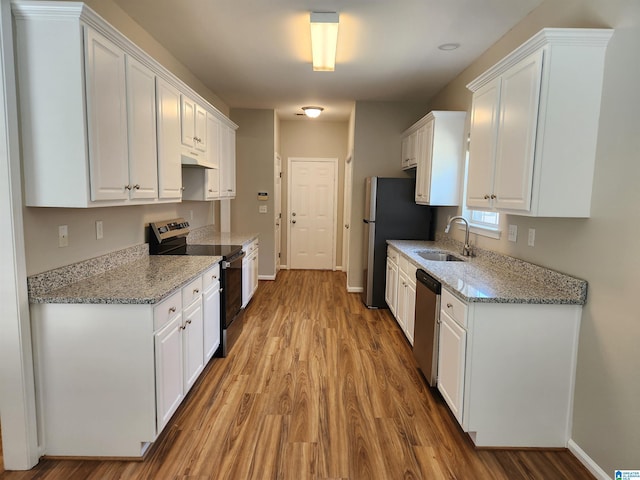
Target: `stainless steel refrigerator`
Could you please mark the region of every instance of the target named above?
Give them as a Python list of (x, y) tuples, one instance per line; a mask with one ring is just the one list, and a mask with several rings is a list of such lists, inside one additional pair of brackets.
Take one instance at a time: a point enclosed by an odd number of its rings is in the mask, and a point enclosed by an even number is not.
[(364, 282), (362, 300), (370, 308), (387, 308), (385, 300), (386, 265), (386, 240), (434, 240), (436, 208), (415, 204), (415, 178), (391, 178), (369, 177), (366, 180), (364, 231), (363, 261), (364, 269)]

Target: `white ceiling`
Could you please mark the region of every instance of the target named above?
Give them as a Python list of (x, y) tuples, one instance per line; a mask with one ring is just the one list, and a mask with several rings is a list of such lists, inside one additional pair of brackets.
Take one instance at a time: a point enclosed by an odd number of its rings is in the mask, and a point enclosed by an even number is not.
[[(354, 100), (385, 101), (427, 101), (445, 85), (538, 5), (542, 0), (183, 0), (114, 0), (118, 5), (183, 63), (231, 108), (258, 108), (275, 109), (282, 119), (293, 119), (303, 105), (320, 105), (326, 108), (322, 119), (347, 120)], [(310, 11), (336, 11), (341, 16), (335, 72), (312, 72), (308, 21)], [(449, 52), (438, 50), (438, 44), (457, 42), (461, 48)]]

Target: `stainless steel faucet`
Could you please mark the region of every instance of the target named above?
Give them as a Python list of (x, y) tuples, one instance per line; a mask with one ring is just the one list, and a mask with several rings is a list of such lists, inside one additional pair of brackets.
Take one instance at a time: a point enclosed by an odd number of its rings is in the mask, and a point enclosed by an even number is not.
[(463, 256), (473, 256), (473, 249), (469, 243), (469, 222), (462, 216), (452, 216), (449, 220), (444, 232), (448, 234), (452, 223), (458, 220), (464, 222), (465, 226), (465, 236), (464, 245), (462, 253)]

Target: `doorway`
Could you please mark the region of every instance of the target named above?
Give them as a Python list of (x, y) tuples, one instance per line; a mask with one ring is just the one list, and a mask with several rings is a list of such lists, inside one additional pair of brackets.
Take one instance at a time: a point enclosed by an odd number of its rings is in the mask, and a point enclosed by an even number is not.
[(288, 177), (287, 248), (289, 269), (335, 270), (336, 255), (337, 181), (338, 158), (290, 158), (288, 160)]

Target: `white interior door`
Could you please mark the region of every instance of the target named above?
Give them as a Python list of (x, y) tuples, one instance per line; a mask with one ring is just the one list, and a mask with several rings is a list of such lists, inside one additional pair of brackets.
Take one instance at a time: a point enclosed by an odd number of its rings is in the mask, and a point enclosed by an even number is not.
[(337, 158), (289, 158), (289, 168), (288, 237), (289, 267), (293, 269), (307, 269), (330, 270), (335, 269), (336, 206)]
[(352, 175), (353, 168), (352, 155), (349, 155), (345, 162), (344, 187), (343, 214), (343, 237), (342, 260), (342, 270), (348, 273), (350, 235), (351, 227), (350, 223), (351, 219), (351, 205)]
[(281, 230), (282, 214), (281, 198), (282, 176), (281, 158), (277, 151), (274, 156), (274, 216), (275, 226), (274, 230), (275, 240), (275, 274), (281, 269), (281, 244), (282, 234)]

